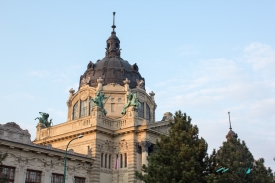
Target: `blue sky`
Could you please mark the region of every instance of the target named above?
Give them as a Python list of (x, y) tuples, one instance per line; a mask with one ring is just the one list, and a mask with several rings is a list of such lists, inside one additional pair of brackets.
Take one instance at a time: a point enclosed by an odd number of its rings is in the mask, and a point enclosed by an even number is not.
[(48, 112), (53, 119), (54, 124), (66, 122), (68, 91), (71, 87), (77, 88), (80, 75), (84, 72), (89, 61), (95, 61), (104, 57), (106, 40), (110, 36), (112, 20), (112, 12), (116, 10), (116, 32), (121, 42), (122, 58), (128, 61), (132, 64), (137, 63), (141, 74), (146, 80), (146, 86), (147, 92), (154, 91), (157, 105), (156, 119), (161, 120), (163, 113), (168, 111), (173, 113), (179, 109), (191, 116), (193, 123), (198, 125), (201, 136), (205, 138), (209, 145), (209, 151), (222, 145), (228, 130), (228, 116), (226, 112), (230, 111), (233, 130), (243, 139), (256, 159), (264, 157), (267, 165), (275, 169), (274, 154), (275, 129), (274, 125), (275, 117), (275, 35), (274, 12), (275, 1), (252, 1), (245, 1), (122, 1), (0, 1), (0, 102), (0, 124), (12, 121), (17, 123), (24, 129), (28, 129), (34, 140), (37, 121), (33, 121), (39, 111)]

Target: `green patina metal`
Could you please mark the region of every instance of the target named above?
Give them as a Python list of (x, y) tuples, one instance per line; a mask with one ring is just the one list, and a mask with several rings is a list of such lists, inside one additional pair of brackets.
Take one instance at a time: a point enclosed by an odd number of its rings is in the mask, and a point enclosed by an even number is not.
[[(242, 175), (243, 173), (244, 177), (252, 172), (251, 171), (252, 162), (249, 168), (238, 168), (237, 172), (235, 173), (240, 174)], [(215, 171), (218, 173), (224, 173), (228, 171), (229, 169), (230, 168), (222, 167), (217, 170)]]
[(39, 121), (40, 127), (45, 128), (46, 128), (50, 127), (52, 123), (52, 119), (49, 120), (51, 121), (48, 121), (49, 115), (48, 113), (40, 112), (38, 113), (42, 116), (40, 117), (35, 118), (35, 120), (38, 119)]
[(140, 103), (139, 102), (135, 93), (133, 94), (131, 93), (126, 96), (127, 98), (127, 102), (124, 106), (122, 110), (121, 114), (125, 115), (126, 113), (126, 109), (131, 106), (135, 106), (133, 107), (138, 108)]
[(223, 167), (219, 168), (217, 171), (216, 169), (217, 174), (218, 172), (223, 173), (224, 173), (229, 170), (229, 168)]
[(98, 91), (95, 98), (93, 98), (95, 99), (91, 98), (90, 102), (93, 102), (95, 107), (96, 106), (97, 106), (101, 108), (101, 110), (102, 108), (104, 113), (106, 116), (107, 112), (104, 108), (104, 105), (103, 100), (109, 98), (109, 96), (105, 96), (105, 94), (100, 92), (101, 91)]

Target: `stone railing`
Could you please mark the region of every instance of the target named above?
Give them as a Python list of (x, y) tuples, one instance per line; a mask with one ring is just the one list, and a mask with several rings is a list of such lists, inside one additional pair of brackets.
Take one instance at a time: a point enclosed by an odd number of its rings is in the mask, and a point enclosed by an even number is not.
[(48, 128), (42, 129), (38, 132), (40, 137), (38, 140), (40, 139), (44, 139), (59, 135), (61, 135), (68, 132), (68, 133), (73, 132), (80, 130), (84, 130), (91, 127), (96, 126), (98, 126), (106, 128), (112, 130), (119, 130), (117, 129), (128, 127), (134, 125), (127, 120), (122, 118), (118, 119), (115, 119), (109, 118), (105, 116), (101, 117), (98, 121), (94, 121), (97, 119), (90, 116), (86, 116), (88, 117), (81, 118), (71, 121), (59, 124)]
[(81, 118), (68, 122), (63, 123), (53, 126), (52, 126), (48, 128), (41, 129), (40, 134), (40, 139), (43, 139), (63, 134), (67, 132), (71, 132), (79, 130), (88, 128), (92, 126), (91, 116), (86, 116), (88, 117)]
[(127, 126), (127, 120), (125, 119), (112, 119), (105, 117), (104, 119), (103, 117), (102, 124), (98, 124), (98, 125), (112, 130), (116, 130)]

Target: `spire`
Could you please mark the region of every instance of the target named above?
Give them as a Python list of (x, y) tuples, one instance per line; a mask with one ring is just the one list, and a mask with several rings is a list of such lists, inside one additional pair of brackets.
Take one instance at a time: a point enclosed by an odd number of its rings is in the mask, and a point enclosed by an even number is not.
[(113, 25), (111, 26), (113, 30), (112, 29), (111, 35), (106, 42), (107, 42), (106, 55), (106, 57), (113, 58), (117, 57), (120, 58), (120, 50), (121, 52), (120, 45), (120, 41), (116, 35), (115, 28), (116, 28), (115, 23), (115, 16), (116, 12), (113, 12)]
[(116, 12), (113, 12), (113, 23), (112, 27), (113, 29), (112, 33), (115, 33), (115, 27), (116, 29), (115, 22), (115, 16)]
[(230, 112), (228, 112), (229, 117), (229, 121), (230, 127), (229, 129), (232, 130), (230, 118)]
[(230, 116), (230, 112), (228, 112), (229, 118), (229, 125), (230, 125), (229, 129), (230, 129), (227, 135), (226, 136), (227, 139), (232, 138), (230, 137), (236, 138), (239, 136), (233, 131), (232, 130)]

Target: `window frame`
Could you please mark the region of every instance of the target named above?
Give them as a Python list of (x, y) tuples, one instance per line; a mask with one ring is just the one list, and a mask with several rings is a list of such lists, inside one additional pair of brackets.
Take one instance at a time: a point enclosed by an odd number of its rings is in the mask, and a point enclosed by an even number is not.
[(151, 111), (149, 106), (146, 102), (146, 116), (145, 116), (147, 120), (149, 120), (150, 122), (151, 116)]
[[(27, 169), (25, 181), (25, 183), (37, 183), (41, 183), (41, 178), (42, 172), (40, 171), (29, 169)], [(35, 182), (32, 181), (31, 178), (31, 172), (35, 172), (36, 173), (35, 176)], [(38, 178), (39, 176), (39, 180), (37, 180)]]
[[(63, 181), (64, 174), (63, 176), (63, 174), (53, 173), (51, 175), (51, 183), (62, 183)], [(54, 180), (53, 179), (54, 176), (58, 176), (62, 179), (61, 180), (60, 182), (57, 182)]]
[(79, 107), (78, 109), (79, 105), (78, 106), (79, 102), (78, 100), (73, 106), (72, 116), (72, 120), (78, 119), (79, 117)]
[(127, 165), (127, 153), (124, 153), (124, 166), (126, 169)]
[(138, 116), (144, 118), (144, 102), (140, 102), (138, 113)]
[[(83, 177), (74, 176), (74, 183), (85, 183), (86, 179), (87, 178)], [(82, 181), (80, 182), (76, 182), (76, 179), (80, 179), (77, 181)]]
[[(15, 171), (16, 167), (2, 165), (1, 168), (2, 168), (2, 172), (0, 172), (0, 177), (2, 177), (3, 172), (6, 167), (8, 169), (7, 174), (4, 175), (7, 175), (7, 182), (10, 183), (14, 183), (15, 179)], [(11, 170), (13, 170), (13, 174), (12, 177), (13, 175), (12, 180), (10, 176), (11, 174)]]
[(80, 118), (87, 116), (88, 112), (88, 99), (84, 100), (80, 100)]

